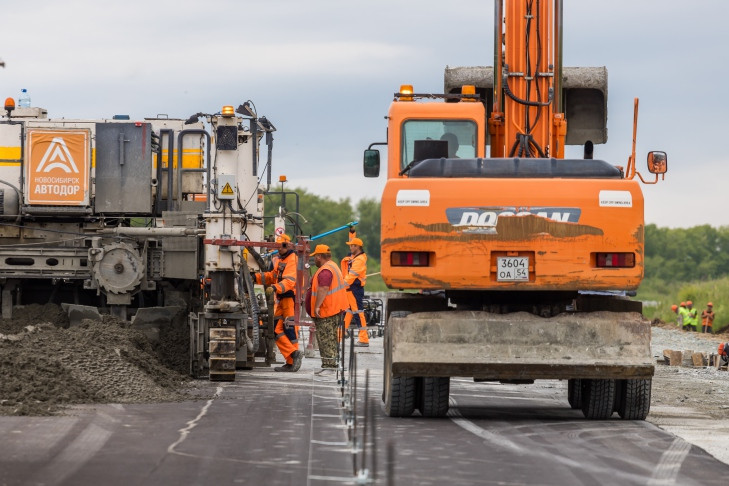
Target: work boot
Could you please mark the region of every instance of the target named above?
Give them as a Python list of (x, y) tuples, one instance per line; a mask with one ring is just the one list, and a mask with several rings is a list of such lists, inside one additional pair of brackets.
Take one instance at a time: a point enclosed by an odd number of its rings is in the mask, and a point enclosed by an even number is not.
[(289, 364), (282, 365), (284, 366), (274, 368), (274, 371), (279, 372), (293, 372), (293, 366), (290, 364)]
[(369, 343), (361, 342), (357, 342), (356, 344), (355, 342), (355, 347), (369, 347)]
[(291, 357), (293, 361), (292, 367), (291, 371), (296, 372), (299, 370), (302, 364), (303, 358), (303, 354), (299, 349), (291, 354)]

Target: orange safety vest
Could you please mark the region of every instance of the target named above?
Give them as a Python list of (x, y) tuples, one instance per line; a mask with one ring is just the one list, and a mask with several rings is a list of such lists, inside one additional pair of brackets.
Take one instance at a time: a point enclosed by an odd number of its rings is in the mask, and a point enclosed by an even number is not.
[[(264, 278), (266, 285), (272, 285), (276, 294), (279, 299), (289, 297), (293, 298), (295, 294), (297, 263), (298, 259), (294, 251), (290, 251), (286, 256), (275, 261), (275, 265), (273, 270), (264, 274)], [(256, 283), (262, 283), (258, 273), (256, 275)]]
[(705, 309), (703, 312), (702, 310), (702, 325), (705, 326), (712, 327), (715, 314), (713, 311), (709, 312), (708, 313)]
[(347, 256), (341, 261), (342, 274), (347, 285), (350, 286), (358, 280), (361, 287), (364, 287), (366, 283), (367, 261), (367, 257), (364, 252), (354, 256)]
[(312, 279), (311, 305), (312, 313), (315, 308), (316, 298), (318, 287), (318, 275), (322, 270), (327, 269), (333, 274), (332, 283), (321, 305), (319, 315), (320, 318), (330, 317), (348, 308), (348, 304), (345, 291), (346, 285), (343, 280), (341, 273), (334, 262), (329, 260), (320, 267), (314, 275)]

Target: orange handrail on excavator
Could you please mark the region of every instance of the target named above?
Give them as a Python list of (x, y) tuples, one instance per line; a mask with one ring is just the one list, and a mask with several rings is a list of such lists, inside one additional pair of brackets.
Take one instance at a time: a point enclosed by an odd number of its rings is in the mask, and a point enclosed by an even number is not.
[[(568, 379), (569, 403), (592, 419), (608, 418), (615, 408), (623, 419), (644, 419), (648, 412), (653, 365), (650, 350), (650, 324), (642, 320), (640, 303), (629, 299), (643, 278), (643, 197), (635, 164), (635, 144), (626, 169), (593, 158), (593, 145), (606, 142), (607, 77), (605, 68), (563, 68), (561, 64), (562, 1), (496, 0), (494, 67), (446, 68), (444, 94), (419, 93), (407, 84), (396, 93), (388, 114), (387, 180), (382, 197), (382, 276), (388, 287), (421, 291), (389, 299), (385, 338), (384, 401), (387, 414), (406, 417), (418, 409), (423, 416), (442, 416), (447, 412), (450, 376), (523, 383), (539, 379)], [(363, 159), (366, 177), (379, 174), (379, 152), (370, 146)], [(657, 176), (667, 169), (665, 152), (650, 152), (648, 170)], [(565, 145), (584, 145), (583, 159), (564, 159)]]

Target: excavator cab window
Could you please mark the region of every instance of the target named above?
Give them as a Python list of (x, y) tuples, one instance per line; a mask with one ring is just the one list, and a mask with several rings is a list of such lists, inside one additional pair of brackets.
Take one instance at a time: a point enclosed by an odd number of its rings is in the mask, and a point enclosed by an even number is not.
[[(475, 158), (476, 154), (477, 132), (476, 122), (464, 120), (408, 120), (403, 123), (401, 142), (401, 156), (400, 167), (404, 168), (418, 157), (424, 141), (440, 141), (447, 142), (447, 158)], [(445, 144), (432, 144), (440, 146)]]

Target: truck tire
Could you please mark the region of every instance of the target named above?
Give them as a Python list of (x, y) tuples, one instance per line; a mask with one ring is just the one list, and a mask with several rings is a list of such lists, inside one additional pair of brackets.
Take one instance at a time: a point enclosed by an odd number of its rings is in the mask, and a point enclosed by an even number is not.
[(612, 415), (615, 395), (615, 380), (609, 379), (583, 379), (581, 388), (582, 402), (582, 410), (585, 418), (593, 420), (603, 420), (607, 419)]
[(627, 379), (622, 381), (619, 384), (621, 388), (620, 393), (620, 399), (617, 412), (622, 419), (627, 420), (645, 420), (649, 412), (650, 407), (652, 379)]
[(572, 409), (581, 409), (582, 404), (581, 403), (582, 399), (581, 390), (581, 379), (568, 379), (568, 401)]
[[(383, 388), (383, 397), (385, 412), (389, 417), (407, 417), (411, 416), (415, 409), (416, 389), (416, 378), (393, 375), (392, 370), (392, 345), (389, 338), (389, 334), (386, 334), (384, 346), (385, 348), (385, 354), (383, 375), (384, 379)], [(401, 311), (396, 312), (392, 312), (391, 317), (406, 317), (411, 312)]]
[(424, 417), (438, 418), (446, 416), (449, 408), (449, 389), (450, 377), (424, 377), (419, 379), (421, 382), (419, 406), (419, 410)]

